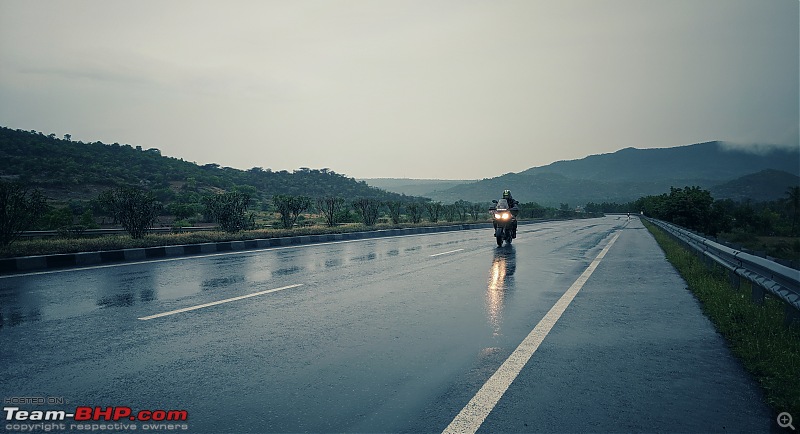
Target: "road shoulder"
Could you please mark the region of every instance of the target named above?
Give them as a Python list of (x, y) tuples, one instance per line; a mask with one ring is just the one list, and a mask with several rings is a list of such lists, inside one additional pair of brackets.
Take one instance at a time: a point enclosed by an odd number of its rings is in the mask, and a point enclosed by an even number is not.
[(770, 431), (771, 414), (756, 384), (729, 350), (678, 274), (667, 261), (654, 239), (636, 218), (623, 230), (620, 237), (570, 306), (481, 427), (485, 432), (666, 431), (696, 432), (737, 431)]

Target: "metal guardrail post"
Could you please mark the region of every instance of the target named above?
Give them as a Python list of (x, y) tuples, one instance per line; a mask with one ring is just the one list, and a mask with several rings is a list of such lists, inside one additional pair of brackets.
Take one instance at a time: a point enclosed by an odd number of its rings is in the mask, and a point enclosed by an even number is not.
[(728, 273), (731, 285), (737, 291), (741, 289), (741, 280), (740, 275), (736, 274), (734, 270), (728, 270)]
[(751, 301), (756, 304), (763, 305), (765, 301), (765, 296), (766, 292), (761, 286), (756, 284), (752, 284), (751, 287), (752, 288), (751, 293)]

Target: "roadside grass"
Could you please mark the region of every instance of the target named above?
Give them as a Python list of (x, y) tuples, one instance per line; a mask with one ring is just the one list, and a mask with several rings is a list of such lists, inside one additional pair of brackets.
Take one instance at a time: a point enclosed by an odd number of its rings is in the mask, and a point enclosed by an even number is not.
[(684, 278), (688, 287), (700, 302), (704, 312), (714, 324), (719, 333), (726, 339), (732, 351), (760, 384), (767, 402), (777, 414), (786, 410), (797, 418), (800, 413), (800, 327), (796, 323), (789, 327), (784, 324), (784, 302), (768, 294), (763, 305), (751, 303), (750, 283), (743, 279), (738, 290), (732, 285), (726, 272), (719, 267), (709, 268), (693, 254), (658, 228), (648, 222), (643, 221), (664, 251), (668, 260)]
[(773, 257), (795, 262), (800, 264), (800, 237), (772, 236), (758, 236), (753, 234), (737, 232), (738, 233), (720, 233), (718, 237), (734, 244), (739, 244), (745, 248), (758, 252), (762, 252)]

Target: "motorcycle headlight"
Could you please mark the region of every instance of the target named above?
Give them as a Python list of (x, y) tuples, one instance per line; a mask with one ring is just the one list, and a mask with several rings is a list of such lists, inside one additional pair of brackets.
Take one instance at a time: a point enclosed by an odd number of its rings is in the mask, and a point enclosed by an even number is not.
[(508, 213), (503, 213), (502, 216), (503, 219), (508, 219), (510, 216), (510, 214)]
[(500, 219), (502, 218), (501, 214), (497, 213), (495, 213), (494, 216), (496, 219)]

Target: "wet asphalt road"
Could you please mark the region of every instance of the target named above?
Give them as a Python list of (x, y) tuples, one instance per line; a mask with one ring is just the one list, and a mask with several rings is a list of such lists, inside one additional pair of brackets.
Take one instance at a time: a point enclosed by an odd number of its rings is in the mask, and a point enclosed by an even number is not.
[[(135, 409), (188, 410), (190, 432), (441, 432), (579, 276), (616, 232), (619, 238), (483, 424), (480, 432), (671, 431), (768, 431), (775, 423), (757, 388), (735, 360), (638, 219), (610, 218), (522, 225), (513, 246), (496, 248), (491, 229), (308, 245), (0, 278), (2, 397), (63, 397), (68, 404), (47, 406), (21, 405), (24, 410), (72, 409), (76, 406), (129, 406)], [(139, 318), (296, 284), (300, 286), (148, 320)]]

